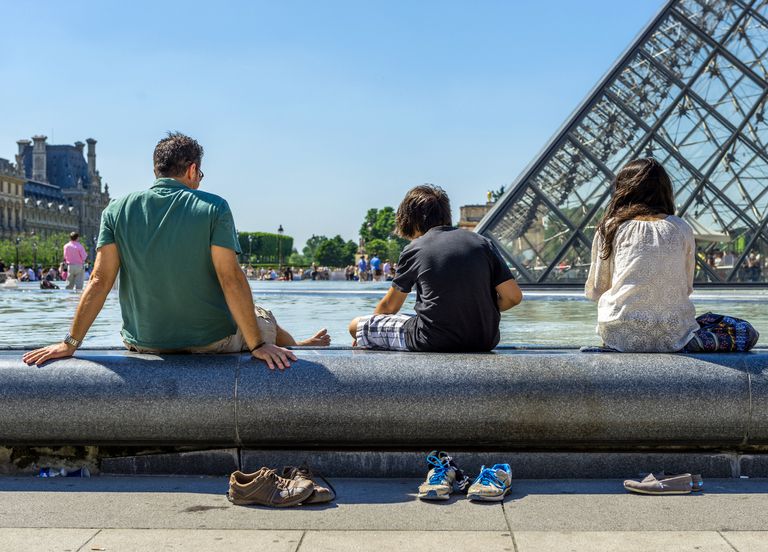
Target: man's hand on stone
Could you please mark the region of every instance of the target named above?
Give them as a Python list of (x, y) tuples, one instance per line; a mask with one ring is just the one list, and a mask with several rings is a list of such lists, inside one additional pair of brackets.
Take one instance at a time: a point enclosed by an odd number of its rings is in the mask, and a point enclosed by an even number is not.
[(296, 356), (289, 350), (270, 344), (265, 344), (260, 347), (251, 353), (253, 357), (265, 361), (270, 369), (274, 370), (276, 366), (278, 369), (283, 370), (290, 367), (290, 360), (296, 360)]
[(39, 366), (48, 361), (59, 358), (64, 358), (72, 356), (76, 348), (66, 343), (62, 342), (25, 353), (22, 358), (23, 362), (29, 365), (35, 364)]

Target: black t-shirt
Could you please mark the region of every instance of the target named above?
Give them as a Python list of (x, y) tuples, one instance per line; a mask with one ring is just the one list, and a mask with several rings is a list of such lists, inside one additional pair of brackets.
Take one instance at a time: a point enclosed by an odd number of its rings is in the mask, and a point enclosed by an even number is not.
[(498, 345), (500, 313), (498, 308), (496, 286), (512, 278), (512, 274), (490, 241), (476, 233), (447, 226), (433, 228), (406, 246), (399, 259), (397, 272), (391, 286), (406, 294), (416, 285), (417, 297), (415, 306), (416, 316), (405, 324), (407, 347), (413, 351), (489, 351)]

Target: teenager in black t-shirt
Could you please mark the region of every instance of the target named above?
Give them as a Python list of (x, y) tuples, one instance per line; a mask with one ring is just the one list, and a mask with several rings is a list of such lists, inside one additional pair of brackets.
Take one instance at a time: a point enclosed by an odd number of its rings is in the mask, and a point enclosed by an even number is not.
[[(410, 190), (396, 212), (397, 233), (413, 241), (402, 251), (392, 286), (371, 315), (353, 319), (349, 328), (357, 346), (365, 348), (416, 351), (489, 351), (498, 345), (500, 313), (518, 304), (522, 299), (522, 294), (510, 271), (491, 242), (477, 233), (452, 227), (449, 200), (442, 188), (425, 184)], [(415, 286), (417, 294), (414, 315), (398, 314), (408, 294)]]

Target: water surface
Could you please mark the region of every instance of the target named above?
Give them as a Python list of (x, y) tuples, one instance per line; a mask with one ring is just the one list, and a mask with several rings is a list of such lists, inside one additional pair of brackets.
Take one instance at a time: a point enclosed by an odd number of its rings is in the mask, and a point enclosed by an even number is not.
[[(272, 310), (281, 325), (298, 338), (306, 337), (323, 327), (327, 328), (335, 345), (349, 345), (351, 341), (346, 328), (351, 318), (371, 312), (389, 287), (387, 283), (299, 281), (295, 282), (265, 282), (253, 281), (251, 285), (255, 302)], [(595, 333), (596, 306), (577, 291), (528, 291), (522, 304), (502, 314), (501, 329), (501, 345), (521, 345), (576, 346), (600, 343)], [(0, 346), (24, 347), (60, 341), (68, 330), (79, 299), (79, 293), (65, 290), (40, 290), (35, 283), (22, 283), (19, 289), (0, 289)], [(703, 290), (695, 292), (693, 299), (699, 314), (709, 311), (728, 314), (749, 320), (761, 333), (760, 345), (765, 345), (768, 334), (768, 290)], [(84, 345), (92, 347), (121, 346), (119, 331), (122, 324), (117, 294), (113, 291), (108, 297), (104, 308), (86, 337)], [(411, 293), (402, 312), (412, 312), (415, 295)]]

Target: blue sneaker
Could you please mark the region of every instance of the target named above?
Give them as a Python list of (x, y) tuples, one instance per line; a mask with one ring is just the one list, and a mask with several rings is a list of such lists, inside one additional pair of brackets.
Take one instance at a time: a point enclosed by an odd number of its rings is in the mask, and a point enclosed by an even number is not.
[(418, 498), (425, 500), (445, 500), (449, 499), (451, 493), (454, 488), (458, 488), (461, 492), (465, 492), (469, 484), (469, 477), (465, 475), (457, 465), (453, 458), (443, 451), (435, 451), (429, 453), (427, 457), (427, 463), (430, 468), (426, 479), (419, 487), (418, 494)]
[(490, 468), (482, 467), (480, 473), (468, 490), (468, 498), (472, 500), (481, 501), (502, 501), (507, 492), (510, 490), (512, 477), (511, 470), (509, 464), (496, 464)]

